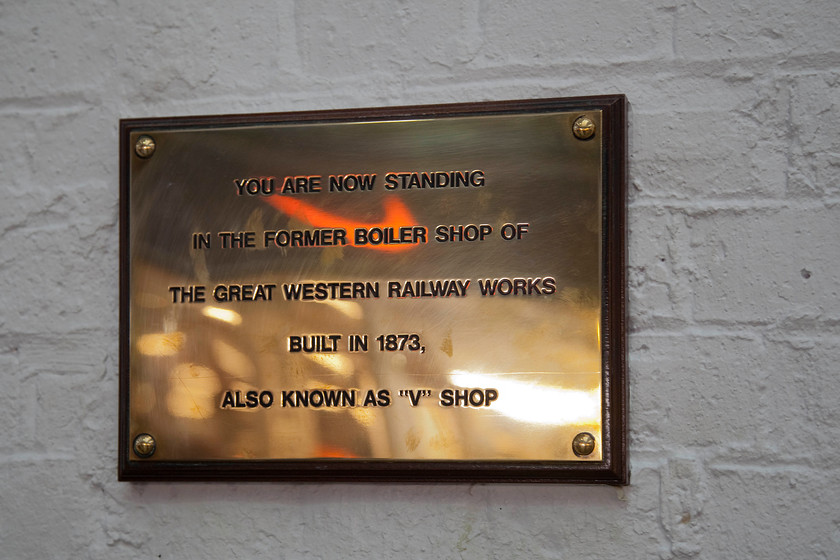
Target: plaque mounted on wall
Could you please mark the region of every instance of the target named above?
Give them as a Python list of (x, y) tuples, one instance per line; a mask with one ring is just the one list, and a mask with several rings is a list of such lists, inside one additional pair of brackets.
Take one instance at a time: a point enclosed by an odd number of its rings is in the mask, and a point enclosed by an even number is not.
[(593, 97), (249, 115), (131, 119), (120, 121), (121, 281), (119, 476), (121, 480), (246, 480), (472, 482), (579, 482), (626, 483), (625, 246), (626, 101), (623, 94)]

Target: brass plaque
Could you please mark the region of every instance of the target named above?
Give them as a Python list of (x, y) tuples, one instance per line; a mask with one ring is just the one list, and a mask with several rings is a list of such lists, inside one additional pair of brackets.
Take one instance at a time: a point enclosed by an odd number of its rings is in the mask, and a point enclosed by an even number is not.
[(624, 346), (624, 265), (625, 98), (618, 96), (260, 115), (121, 120), (121, 344), (120, 475), (121, 479), (207, 479), (626, 482)]

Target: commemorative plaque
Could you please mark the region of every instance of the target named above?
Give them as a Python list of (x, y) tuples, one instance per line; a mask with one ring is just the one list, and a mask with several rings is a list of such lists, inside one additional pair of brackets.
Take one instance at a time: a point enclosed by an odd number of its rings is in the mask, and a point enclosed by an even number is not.
[(624, 95), (594, 97), (234, 116), (127, 119), (120, 122), (121, 198), (121, 298), (119, 476), (124, 480), (474, 481), (596, 482), (623, 484), (627, 479), (624, 315), (626, 115)]

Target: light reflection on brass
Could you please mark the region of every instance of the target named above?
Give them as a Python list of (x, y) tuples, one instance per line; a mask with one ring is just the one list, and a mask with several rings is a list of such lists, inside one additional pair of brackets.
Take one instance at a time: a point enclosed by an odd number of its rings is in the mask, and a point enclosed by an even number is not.
[[(598, 138), (582, 143), (569, 131), (579, 112), (419, 120), (155, 131), (154, 158), (132, 158), (130, 173), (130, 350), (129, 425), (131, 433), (154, 433), (159, 447), (150, 461), (329, 458), (432, 460), (598, 461), (602, 459), (601, 280), (601, 219), (602, 153)], [(441, 170), (483, 171), (483, 186), (434, 189), (384, 189), (387, 172), (437, 172)], [(282, 285), (295, 284), (377, 283), (380, 296), (286, 301)], [(323, 177), (320, 193), (238, 195), (235, 181), (275, 177), (275, 187), (286, 177)], [(478, 280), (554, 278), (556, 292), (482, 296)], [(354, 229), (424, 227), (425, 242), (355, 246)], [(348, 243), (317, 246), (278, 245), (267, 231), (309, 231), (346, 228)], [(413, 292), (389, 298), (388, 284), (422, 282), (420, 293), (437, 280), (471, 281), (463, 296), (457, 289), (445, 297), (426, 297)], [(354, 406), (295, 406), (294, 391), (349, 391)], [(329, 175), (377, 174), (374, 190), (329, 193)], [(290, 336), (341, 334), (337, 349), (290, 352)], [(442, 406), (443, 391), (498, 390), (491, 404)], [(254, 247), (222, 248), (221, 232), (255, 231)], [(386, 335), (418, 335), (417, 350), (385, 350)], [(582, 431), (594, 435), (593, 452), (578, 457), (569, 442)], [(436, 242), (436, 228), (476, 227), (458, 241)], [(485, 239), (468, 238), (484, 224), (493, 228)], [(350, 349), (351, 334), (366, 342), (367, 348)], [(273, 404), (264, 407), (255, 399), (270, 391)], [(199, 248), (196, 235), (209, 234), (209, 247)], [(601, 126), (600, 112), (590, 114), (595, 129)], [(508, 223), (513, 236), (504, 240), (500, 231)], [(527, 224), (521, 239), (516, 238), (516, 224)], [(274, 285), (270, 301), (264, 287)], [(410, 229), (406, 240), (421, 231)]]
[(147, 135), (143, 135), (138, 138), (135, 144), (135, 152), (138, 156), (142, 158), (146, 158), (151, 157), (155, 150), (155, 142), (153, 138)]
[(581, 116), (575, 120), (573, 127), (573, 131), (576, 137), (582, 140), (590, 139), (595, 134), (596, 128), (594, 122), (588, 116)]
[(583, 425), (598, 424), (601, 416), (600, 393), (600, 372), (567, 375), (569, 379), (588, 388), (583, 389), (563, 386), (546, 386), (532, 380), (545, 375), (537, 373), (523, 373), (513, 372), (505, 374), (454, 371), (451, 375), (452, 382), (461, 387), (471, 387), (488, 386), (499, 390), (500, 398), (492, 405), (501, 413), (513, 419), (528, 423), (556, 425)]
[(169, 413), (176, 417), (186, 418), (205, 419), (215, 415), (217, 408), (216, 399), (221, 386), (218, 376), (210, 369), (200, 365), (190, 363), (188, 364), (181, 364), (174, 368), (170, 375), (166, 401)]
[(135, 453), (138, 457), (145, 458), (151, 457), (154, 453), (156, 448), (156, 443), (153, 437), (149, 434), (144, 433), (137, 436), (133, 443), (133, 448)]
[(305, 354), (305, 357), (321, 367), (329, 370), (335, 374), (343, 377), (352, 376), (354, 372), (353, 362), (347, 357), (337, 354), (328, 354), (318, 353), (316, 354)]
[(581, 457), (590, 455), (594, 451), (596, 438), (592, 434), (585, 432), (576, 435), (572, 444), (573, 451), (577, 456)]
[(132, 407), (136, 413), (146, 415), (150, 413), (155, 407), (157, 399), (154, 387), (150, 382), (136, 384), (132, 394)]
[(326, 305), (342, 313), (351, 319), (359, 320), (363, 318), (364, 314), (363, 307), (359, 304), (354, 302), (330, 300), (319, 302), (320, 304)]
[(176, 354), (183, 346), (185, 337), (183, 332), (176, 332), (172, 333), (148, 333), (141, 336), (137, 342), (137, 350), (143, 354), (151, 356), (170, 356)]
[(235, 346), (221, 339), (217, 338), (212, 341), (211, 346), (212, 355), (221, 370), (228, 374), (235, 379), (252, 379), (255, 372), (255, 367), (250, 357), (241, 351)]
[(202, 314), (208, 317), (220, 320), (228, 323), (232, 325), (237, 326), (242, 323), (242, 318), (240, 314), (232, 310), (211, 306), (207, 306), (202, 309)]

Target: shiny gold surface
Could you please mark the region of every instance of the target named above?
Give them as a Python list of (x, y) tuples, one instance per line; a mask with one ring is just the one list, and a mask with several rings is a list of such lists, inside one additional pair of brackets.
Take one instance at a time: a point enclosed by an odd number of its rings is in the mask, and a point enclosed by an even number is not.
[(576, 456), (586, 456), (592, 453), (595, 448), (595, 439), (593, 435), (587, 432), (582, 432), (575, 437), (571, 445)]
[(583, 140), (588, 139), (594, 136), (596, 127), (593, 121), (587, 116), (582, 116), (575, 120), (573, 127), (573, 131), (576, 137)]
[[(129, 433), (154, 435), (156, 449), (149, 461), (339, 458), (426, 460), (598, 461), (602, 459), (601, 270), (602, 151), (598, 137), (584, 143), (574, 137), (573, 126), (579, 111), (398, 121), (155, 130), (152, 154), (130, 159)], [(440, 182), (451, 171), (466, 172), (468, 186), (386, 190), (387, 173), (423, 174)], [(355, 229), (390, 228), (401, 243), (356, 245)], [(524, 293), (484, 296), (479, 282), (504, 279), (501, 290), (525, 283)], [(594, 436), (594, 451), (580, 458), (573, 451), (573, 439), (583, 431)], [(437, 242), (435, 228), (461, 225), (468, 240)], [(287, 300), (285, 285), (314, 284), (312, 300)], [(322, 246), (292, 246), (292, 231), (305, 231)], [(349, 351), (351, 335), (367, 336), (368, 351)], [(330, 176), (340, 176), (347, 190), (330, 193)], [(357, 187), (364, 174), (376, 175), (371, 191)], [(454, 394), (466, 394), (466, 406), (445, 406)], [(278, 193), (288, 176), (298, 192)], [(599, 130), (602, 114), (594, 111), (586, 115)], [(437, 280), (446, 295), (430, 296)], [(131, 133), (132, 147), (144, 133)]]
[(153, 437), (148, 434), (140, 434), (135, 438), (133, 446), (134, 451), (137, 456), (143, 458), (148, 458), (154, 454), (156, 443)]
[(154, 139), (147, 135), (143, 135), (138, 138), (135, 144), (135, 151), (136, 155), (142, 158), (147, 158), (153, 155), (155, 148), (155, 144)]

